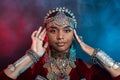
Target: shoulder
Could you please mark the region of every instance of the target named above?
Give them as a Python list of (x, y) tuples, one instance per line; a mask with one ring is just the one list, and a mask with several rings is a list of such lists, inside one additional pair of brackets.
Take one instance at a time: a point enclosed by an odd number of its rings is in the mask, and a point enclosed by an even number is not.
[(91, 64), (86, 62), (85, 61), (80, 59), (76, 59), (76, 65), (79, 66), (83, 66), (88, 68), (92, 68), (90, 67), (95, 66)]

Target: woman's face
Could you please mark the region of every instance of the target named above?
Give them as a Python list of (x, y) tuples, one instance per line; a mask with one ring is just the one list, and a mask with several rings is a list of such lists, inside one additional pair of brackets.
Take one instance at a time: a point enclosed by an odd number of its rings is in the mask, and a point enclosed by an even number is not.
[(72, 43), (73, 34), (73, 30), (71, 29), (69, 25), (66, 24), (61, 26), (54, 23), (56, 22), (53, 21), (47, 24), (48, 27), (47, 30), (48, 40), (50, 44), (51, 47), (52, 45), (52, 48), (60, 52), (61, 52), (65, 51), (69, 49)]

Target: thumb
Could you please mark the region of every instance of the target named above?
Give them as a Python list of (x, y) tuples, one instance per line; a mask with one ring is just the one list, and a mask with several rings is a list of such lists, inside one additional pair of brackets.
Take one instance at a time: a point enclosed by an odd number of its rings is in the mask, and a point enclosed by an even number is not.
[(46, 42), (43, 47), (44, 47), (45, 50), (48, 46), (48, 42)]
[(78, 42), (79, 43), (83, 42), (81, 40), (82, 37), (81, 36), (79, 37), (74, 29), (74, 36)]

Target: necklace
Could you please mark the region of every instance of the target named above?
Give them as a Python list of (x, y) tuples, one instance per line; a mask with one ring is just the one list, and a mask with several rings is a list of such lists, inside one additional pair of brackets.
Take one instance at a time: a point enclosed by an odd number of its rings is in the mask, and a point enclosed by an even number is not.
[(69, 51), (62, 53), (58, 53), (54, 51), (51, 51), (51, 57), (50, 57), (47, 59), (45, 65), (44, 63), (44, 68), (48, 68), (49, 66), (50, 69), (47, 75), (47, 78), (50, 80), (70, 80), (70, 77), (68, 73), (67, 74), (67, 69), (70, 65), (71, 68), (75, 68), (76, 66), (74, 62), (74, 60), (73, 62), (70, 58), (69, 60), (69, 55), (70, 55)]

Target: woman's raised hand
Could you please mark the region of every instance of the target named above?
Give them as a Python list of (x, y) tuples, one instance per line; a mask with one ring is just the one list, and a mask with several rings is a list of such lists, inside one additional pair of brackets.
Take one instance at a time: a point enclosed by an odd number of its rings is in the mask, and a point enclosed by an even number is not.
[(78, 36), (75, 30), (74, 31), (74, 36), (78, 42), (84, 52), (85, 52), (89, 55), (92, 55), (94, 50), (95, 49), (90, 46), (84, 43), (81, 39), (82, 38)]
[(39, 29), (33, 32), (31, 36), (32, 40), (32, 42), (31, 49), (37, 53), (40, 57), (43, 56), (43, 55), (45, 51), (48, 46), (48, 42), (46, 42), (43, 46), (43, 42), (46, 35), (46, 29), (43, 29), (43, 31), (41, 26)]

